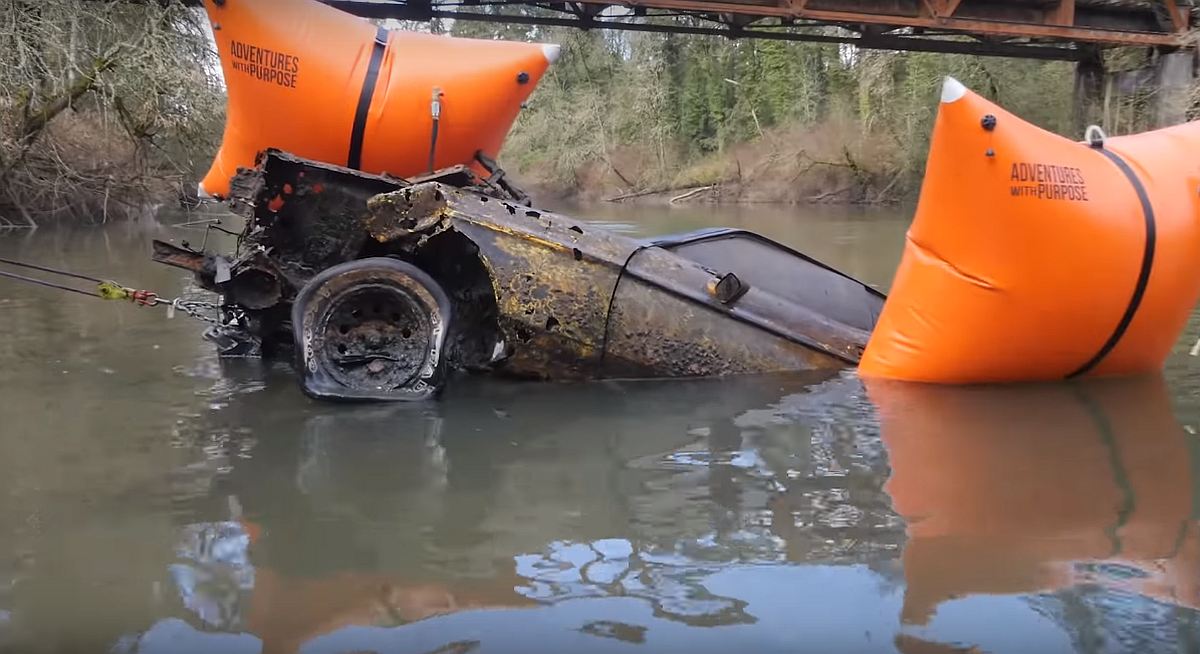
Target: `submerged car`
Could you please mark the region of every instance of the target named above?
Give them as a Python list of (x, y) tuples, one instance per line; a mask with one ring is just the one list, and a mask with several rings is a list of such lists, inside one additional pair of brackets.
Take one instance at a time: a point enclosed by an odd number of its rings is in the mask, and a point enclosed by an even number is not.
[(716, 229), (643, 240), (618, 235), (568, 216), (534, 208), (488, 159), (408, 180), (364, 173), (268, 150), (232, 180), (231, 207), (247, 219), (234, 253), (217, 255), (156, 240), (154, 260), (193, 271), (202, 286), (223, 296), (222, 324), (207, 333), (225, 355), (273, 356), (291, 351), (305, 392), (320, 399), (415, 400), (435, 395), (455, 371), (481, 371), (542, 380), (710, 376), (840, 368), (857, 364), (885, 298), (871, 287), (787, 247), (746, 230)]

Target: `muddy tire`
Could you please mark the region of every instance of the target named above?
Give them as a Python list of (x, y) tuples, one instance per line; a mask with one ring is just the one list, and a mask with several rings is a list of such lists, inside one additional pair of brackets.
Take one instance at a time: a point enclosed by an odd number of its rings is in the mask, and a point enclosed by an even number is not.
[(444, 342), (451, 318), (451, 305), (444, 291), (430, 276), (411, 264), (388, 258), (367, 258), (334, 266), (318, 274), (298, 293), (292, 307), (292, 322), (301, 384), (306, 393), (317, 398), (357, 400), (406, 401), (428, 399), (439, 391), (445, 379)]

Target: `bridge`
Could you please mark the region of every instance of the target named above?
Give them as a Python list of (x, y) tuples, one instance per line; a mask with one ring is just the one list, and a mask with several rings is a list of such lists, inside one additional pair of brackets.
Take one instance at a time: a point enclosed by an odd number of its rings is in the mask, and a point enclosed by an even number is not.
[(1200, 0), (582, 0), (560, 1), (510, 0), (322, 0), (328, 4), (364, 17), (425, 21), (440, 18), (576, 27), (586, 29), (613, 29), (717, 35), (733, 38), (751, 38), (852, 44), (862, 48), (921, 51), (1082, 61), (1095, 60), (1100, 49), (1119, 46), (1138, 46), (1170, 51), (1184, 45), (1190, 30), (1200, 25)]

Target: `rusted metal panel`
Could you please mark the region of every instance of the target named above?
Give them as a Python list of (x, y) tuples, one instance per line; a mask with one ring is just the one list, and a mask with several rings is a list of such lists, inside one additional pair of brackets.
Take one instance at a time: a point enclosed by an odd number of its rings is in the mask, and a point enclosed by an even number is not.
[[(728, 305), (708, 292), (709, 284), (724, 273), (655, 245), (600, 230), (569, 217), (488, 199), (440, 185), (426, 183), (388, 195), (385, 207), (393, 222), (378, 214), (370, 220), (372, 238), (387, 242), (419, 239), (426, 233), (449, 228), (470, 237), (491, 277), (508, 354), (506, 369), (517, 374), (561, 378), (624, 376), (695, 376), (835, 368), (857, 362), (869, 332), (832, 319), (765, 288), (753, 287)], [(859, 299), (867, 315), (876, 315), (883, 296), (864, 291)], [(383, 208), (382, 198), (372, 205)]]
[(1060, 0), (1057, 7), (1049, 15), (1049, 21), (1057, 25), (1070, 26), (1075, 25), (1075, 20), (1076, 0)]
[(849, 363), (765, 329), (754, 322), (737, 320), (712, 305), (665, 293), (657, 286), (638, 279), (626, 277), (620, 281), (609, 326), (610, 336), (605, 352), (601, 377), (689, 377), (832, 369), (846, 367)]
[(953, 16), (963, 0), (923, 0), (923, 10), (922, 15), (938, 18)]
[(1186, 32), (1190, 27), (1190, 8), (1181, 6), (1178, 0), (1163, 0), (1164, 7), (1167, 12), (1172, 23), (1172, 27), (1175, 32), (1181, 34)]
[(514, 229), (512, 224), (477, 222), (478, 214), (468, 219), (465, 214), (453, 210), (447, 215), (455, 227), (478, 245), (480, 258), (491, 275), (506, 349), (504, 367), (511, 374), (544, 378), (577, 379), (594, 377), (603, 346), (603, 333), (608, 301), (615, 281), (619, 264), (607, 258), (603, 239), (590, 243), (589, 256), (576, 258), (574, 252), (582, 249), (525, 230)]
[(763, 290), (791, 303), (808, 308), (829, 319), (869, 332), (879, 315), (872, 310), (880, 304), (865, 296), (874, 296), (881, 301), (882, 294), (843, 274), (793, 250), (752, 232), (731, 228), (713, 228), (654, 240), (655, 244), (696, 262), (708, 269), (735, 273), (741, 283)]
[(214, 271), (210, 269), (211, 263), (211, 258), (202, 253), (184, 248), (156, 239), (152, 244), (152, 261), (189, 271), (199, 275), (206, 274), (211, 278)]
[(245, 216), (249, 222), (244, 237), (250, 245), (259, 244), (270, 248), (277, 261), (296, 287), (321, 270), (353, 258), (362, 249), (365, 237), (366, 202), (372, 196), (402, 188), (407, 182), (395, 178), (363, 174), (336, 166), (311, 162), (289, 154), (269, 150), (255, 169), (241, 171), (232, 182), (231, 207)]
[[(792, 0), (773, 6), (759, 6), (730, 1), (696, 0), (648, 0), (637, 4), (681, 11), (698, 10), (815, 20), (820, 22), (949, 29), (959, 33), (1025, 38), (1044, 38), (1109, 45), (1179, 45), (1181, 34), (1147, 31), (1144, 22), (1129, 22), (1127, 29), (1098, 29), (1087, 27), (1068, 27), (1047, 23), (1044, 12), (1028, 12), (1030, 8), (991, 3), (978, 12), (991, 16), (988, 20), (963, 17), (973, 5), (965, 2), (953, 17), (936, 17), (922, 16), (920, 10), (890, 13), (879, 10), (878, 5), (860, 0), (856, 2), (818, 3), (812, 0), (802, 8)], [(599, 2), (603, 0), (582, 0), (586, 2)]]
[[(466, 236), (479, 248), (477, 254), (489, 274), (499, 314), (505, 349), (504, 370), (516, 375), (546, 378), (594, 378), (600, 361), (608, 305), (621, 265), (637, 243), (559, 214), (553, 214), (436, 184), (425, 184), (372, 201), (376, 213), (369, 221), (371, 237), (382, 242), (416, 241), (440, 230), (452, 229)], [(392, 215), (415, 226), (406, 230), (388, 222), (384, 215)], [(427, 217), (436, 215), (438, 222), (431, 225)]]
[(652, 369), (660, 376), (717, 375), (840, 367), (858, 362), (869, 332), (856, 329), (817, 313), (803, 305), (788, 301), (762, 288), (752, 287), (731, 306), (720, 302), (705, 292), (707, 281), (721, 274), (659, 248), (646, 248), (631, 260), (614, 295), (607, 353), (616, 358)]

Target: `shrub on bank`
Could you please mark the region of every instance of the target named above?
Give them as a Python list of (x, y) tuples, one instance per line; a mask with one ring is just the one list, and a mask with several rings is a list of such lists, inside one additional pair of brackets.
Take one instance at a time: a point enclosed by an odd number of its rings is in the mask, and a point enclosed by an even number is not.
[(208, 163), (220, 135), (223, 119), (223, 100), (203, 12), (170, 0), (164, 3), (98, 2), (83, 0), (13, 0), (0, 4), (0, 224), (33, 224), (62, 216), (96, 221), (140, 211), (146, 203), (177, 195)]

